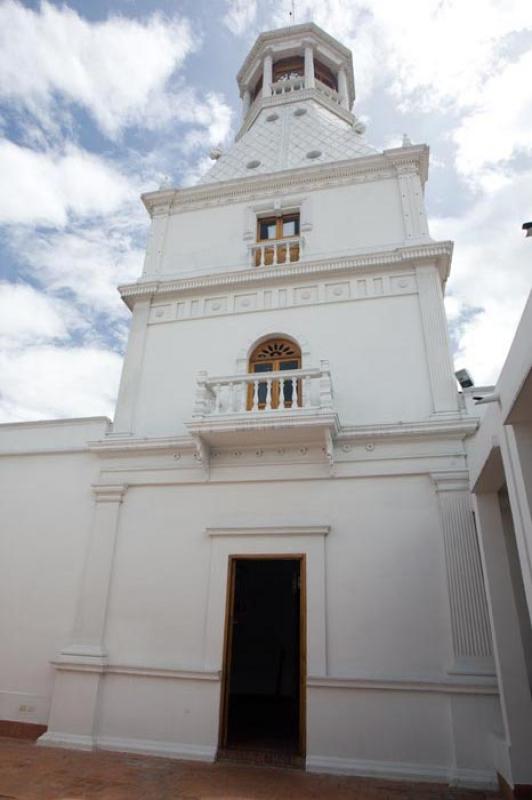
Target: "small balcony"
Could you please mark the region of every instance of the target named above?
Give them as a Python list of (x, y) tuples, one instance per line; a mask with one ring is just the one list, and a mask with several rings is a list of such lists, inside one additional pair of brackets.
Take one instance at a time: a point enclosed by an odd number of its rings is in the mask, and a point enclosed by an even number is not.
[(272, 95), (280, 95), (287, 94), (304, 89), (305, 87), (305, 80), (304, 76), (296, 76), (289, 78), (281, 79), (271, 84), (271, 91)]
[(187, 425), (190, 433), (201, 438), (205, 445), (276, 443), (283, 441), (322, 440), (325, 434), (327, 444), (338, 428), (338, 420), (334, 408), (333, 389), (328, 362), (322, 360), (320, 368), (312, 368), (263, 373), (251, 373), (243, 375), (210, 376), (205, 372), (198, 372), (194, 409), (192, 422)]
[(303, 251), (303, 246), (304, 242), (303, 237), (291, 237), (291, 238), (272, 240), (258, 243), (251, 246), (251, 267), (277, 266), (297, 262), (301, 260)]
[(317, 91), (328, 99), (332, 102), (339, 105), (341, 104), (341, 100), (338, 92), (334, 89), (317, 79), (315, 81), (315, 87)]

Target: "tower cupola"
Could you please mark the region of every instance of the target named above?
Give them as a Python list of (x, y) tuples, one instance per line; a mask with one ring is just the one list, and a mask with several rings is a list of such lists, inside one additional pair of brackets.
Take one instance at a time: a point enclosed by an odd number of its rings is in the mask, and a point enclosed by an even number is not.
[(351, 110), (355, 97), (352, 57), (349, 50), (313, 23), (306, 23), (263, 33), (259, 36), (238, 73), (237, 80), (242, 101), (243, 120), (242, 133), (250, 127), (261, 109), (311, 98), (316, 100), (348, 121), (352, 120)]

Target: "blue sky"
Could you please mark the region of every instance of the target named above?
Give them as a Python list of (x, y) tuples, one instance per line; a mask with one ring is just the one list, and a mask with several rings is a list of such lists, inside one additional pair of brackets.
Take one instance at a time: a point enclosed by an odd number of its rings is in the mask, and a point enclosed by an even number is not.
[[(0, 1), (0, 421), (106, 414), (112, 416), (130, 316), (116, 293), (116, 284), (136, 279), (141, 270), (148, 220), (138, 194), (157, 187), (167, 176), (174, 185), (190, 184), (209, 166), (208, 151), (214, 145), (228, 145), (238, 123), (240, 109), (234, 76), (259, 31), (288, 24), (291, 0), (79, 0), (66, 3)], [(525, 241), (519, 227), (532, 213), (532, 4), (517, 0), (365, 0), (295, 0), (297, 23), (311, 19), (353, 49), (357, 95), (354, 112), (366, 122), (368, 143), (380, 148), (398, 146), (405, 131), (415, 143), (426, 142), (431, 146), (431, 166), (426, 196), (432, 237), (457, 242), (446, 303), (457, 367), (467, 366), (479, 385), (496, 380), (532, 281), (532, 240)]]

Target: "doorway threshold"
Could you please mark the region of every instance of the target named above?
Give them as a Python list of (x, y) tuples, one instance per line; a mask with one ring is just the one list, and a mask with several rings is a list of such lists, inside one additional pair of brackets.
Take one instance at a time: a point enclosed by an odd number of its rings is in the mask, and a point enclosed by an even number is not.
[(217, 757), (217, 761), (236, 763), (260, 767), (278, 767), (305, 770), (305, 758), (301, 755), (281, 750), (235, 747), (223, 747), (218, 750)]

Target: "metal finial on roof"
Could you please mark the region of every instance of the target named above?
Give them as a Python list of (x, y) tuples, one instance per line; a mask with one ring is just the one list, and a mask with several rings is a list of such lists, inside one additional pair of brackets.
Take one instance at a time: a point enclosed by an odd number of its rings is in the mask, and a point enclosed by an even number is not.
[(289, 12), (289, 25), (295, 24), (295, 0), (291, 0), (291, 9)]

